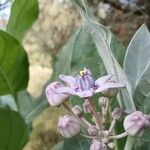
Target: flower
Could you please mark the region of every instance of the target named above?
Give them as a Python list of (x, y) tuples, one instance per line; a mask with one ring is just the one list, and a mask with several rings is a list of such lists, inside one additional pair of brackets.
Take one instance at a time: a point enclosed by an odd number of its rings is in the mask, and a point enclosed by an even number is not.
[(136, 136), (141, 137), (143, 133), (145, 128), (150, 127), (150, 123), (149, 121), (141, 111), (136, 111), (126, 116), (125, 120), (124, 118), (124, 123), (123, 123), (125, 130), (128, 134), (132, 136)]
[(109, 99), (106, 97), (100, 97), (98, 100), (99, 107), (100, 106), (106, 108), (109, 103)]
[(80, 126), (78, 122), (70, 115), (66, 114), (68, 115), (62, 116), (64, 117), (59, 118), (58, 126), (58, 130), (63, 137), (68, 138), (72, 137), (76, 135), (80, 132)]
[(87, 130), (89, 134), (89, 135), (93, 136), (98, 134), (98, 130), (96, 126), (92, 125), (90, 126), (89, 126), (88, 130)]
[(96, 82), (93, 78), (92, 74), (90, 70), (86, 68), (84, 68), (82, 72), (81, 70), (80, 73), (75, 77), (71, 76), (61, 75), (59, 76), (60, 78), (61, 79), (69, 85), (68, 87), (62, 87), (56, 90), (57, 93), (65, 94), (76, 95), (82, 98), (87, 98), (92, 96), (96, 93), (98, 93), (104, 91), (108, 89), (117, 88), (123, 87), (124, 85), (114, 82), (110, 82), (110, 80), (112, 77), (112, 75), (107, 75), (97, 79)]
[(50, 105), (53, 106), (58, 106), (64, 102), (65, 101), (69, 99), (69, 95), (66, 94), (56, 93), (55, 92), (56, 89), (64, 87), (62, 83), (61, 85), (61, 83), (56, 81), (57, 82), (54, 82), (48, 85), (45, 92), (46, 92), (46, 96)]
[(93, 140), (93, 142), (90, 147), (90, 150), (107, 150), (107, 146), (101, 141), (95, 140)]
[(89, 102), (85, 100), (83, 104), (82, 103), (83, 111), (86, 113), (91, 113), (92, 111), (92, 107)]
[(113, 110), (112, 114), (112, 118), (116, 120), (120, 120), (124, 113), (123, 109), (118, 107), (117, 107)]

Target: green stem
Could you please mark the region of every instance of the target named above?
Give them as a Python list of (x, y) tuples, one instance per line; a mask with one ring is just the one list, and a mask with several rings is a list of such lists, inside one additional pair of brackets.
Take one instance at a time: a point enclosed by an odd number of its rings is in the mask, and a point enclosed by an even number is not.
[(127, 139), (124, 149), (125, 150), (132, 150), (133, 149), (133, 145), (135, 141), (135, 138), (131, 136), (128, 136)]

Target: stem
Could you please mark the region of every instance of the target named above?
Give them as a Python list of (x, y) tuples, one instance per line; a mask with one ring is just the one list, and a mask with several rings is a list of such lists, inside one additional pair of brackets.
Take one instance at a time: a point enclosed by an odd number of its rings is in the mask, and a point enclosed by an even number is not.
[[(110, 139), (120, 139), (120, 138), (126, 137), (128, 134), (125, 132), (117, 135), (114, 135), (114, 136), (109, 136), (109, 141)], [(130, 150), (130, 149), (126, 149), (126, 150)], [(125, 149), (124, 150), (125, 150)]]
[(108, 131), (111, 133), (113, 130), (115, 126), (116, 122), (116, 120), (114, 118), (113, 121), (111, 123), (110, 127)]
[(128, 136), (127, 139), (124, 149), (125, 150), (132, 150), (134, 142), (135, 142), (135, 138), (131, 136)]
[(83, 117), (81, 117), (82, 121), (86, 123), (88, 126), (92, 126), (92, 124), (87, 120)]
[(98, 113), (97, 112), (94, 104), (92, 100), (90, 98), (88, 99), (87, 99), (89, 103), (91, 106), (92, 112), (98, 126), (99, 130), (102, 130), (102, 123)]
[(71, 109), (67, 104), (67, 103), (64, 102), (63, 105), (69, 112), (70, 114), (71, 115), (78, 121), (83, 128), (88, 129), (88, 125), (81, 119), (76, 115), (74, 113)]
[(98, 137), (94, 136), (84, 135), (86, 134), (80, 134), (80, 136), (90, 139), (98, 139)]

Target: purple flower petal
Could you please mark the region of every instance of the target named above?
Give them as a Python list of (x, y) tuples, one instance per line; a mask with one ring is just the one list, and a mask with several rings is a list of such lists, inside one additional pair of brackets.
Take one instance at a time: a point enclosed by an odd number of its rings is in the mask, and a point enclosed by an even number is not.
[(76, 92), (69, 87), (62, 87), (60, 88), (55, 90), (55, 93), (60, 94), (67, 94), (76, 95)]
[(71, 76), (64, 75), (60, 75), (59, 78), (65, 82), (71, 87), (74, 87), (75, 85), (75, 78)]
[(76, 92), (77, 95), (82, 98), (85, 98), (93, 96), (94, 92), (92, 88), (91, 90), (82, 91), (80, 92)]
[(108, 89), (113, 88), (120, 88), (125, 86), (125, 85), (117, 83), (108, 83), (110, 82), (106, 83), (100, 86), (99, 88), (95, 90), (95, 93), (101, 92)]
[(97, 85), (99, 85), (102, 86), (100, 85), (106, 82), (114, 76), (115, 75), (108, 75), (101, 77), (96, 80), (95, 83)]

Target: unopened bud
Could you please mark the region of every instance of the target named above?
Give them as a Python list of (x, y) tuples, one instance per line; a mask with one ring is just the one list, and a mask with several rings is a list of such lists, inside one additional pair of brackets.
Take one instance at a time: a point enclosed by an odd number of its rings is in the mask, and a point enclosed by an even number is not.
[(66, 115), (60, 118), (59, 119), (58, 126), (58, 130), (63, 137), (68, 138), (72, 137), (76, 135), (80, 132), (80, 126), (78, 122), (71, 116), (70, 115)]
[(99, 100), (99, 105), (102, 107), (106, 108), (109, 102), (109, 99), (106, 97), (100, 97)]
[(98, 131), (97, 127), (92, 125), (92, 127), (91, 125), (88, 129), (89, 136), (90, 135), (92, 136), (97, 135)]
[(117, 108), (114, 109), (112, 113), (112, 118), (116, 120), (120, 120), (123, 115), (124, 112), (122, 108), (117, 107)]
[(79, 117), (81, 117), (83, 115), (83, 111), (81, 107), (79, 105), (75, 105), (72, 109), (72, 110), (74, 113), (75, 114)]
[(59, 106), (60, 105), (65, 101), (69, 99), (69, 95), (65, 94), (59, 94), (55, 93), (55, 90), (60, 88), (63, 87), (63, 86), (64, 85), (59, 82), (54, 82), (50, 84), (49, 84), (46, 89), (46, 96), (50, 105), (53, 106)]
[(83, 109), (85, 113), (91, 113), (92, 111), (91, 105), (90, 105), (88, 101), (84, 100), (86, 101), (82, 104)]
[(133, 136), (141, 137), (142, 136), (145, 129), (149, 127), (150, 127), (150, 123), (149, 121), (142, 112), (138, 111), (136, 111), (126, 116), (123, 124), (124, 126), (125, 131), (130, 135)]
[(90, 150), (107, 150), (107, 147), (102, 141), (94, 140), (90, 147)]

